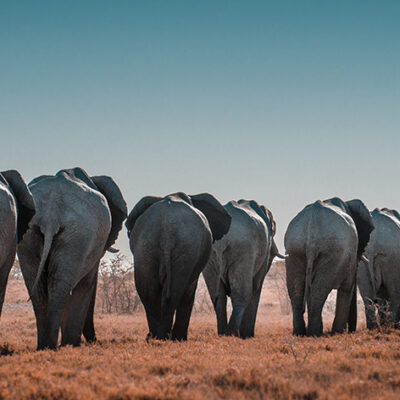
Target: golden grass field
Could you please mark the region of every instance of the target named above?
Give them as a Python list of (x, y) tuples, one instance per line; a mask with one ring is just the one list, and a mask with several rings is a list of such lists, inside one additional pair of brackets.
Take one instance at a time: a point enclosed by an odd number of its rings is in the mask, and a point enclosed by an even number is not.
[[(356, 333), (316, 338), (294, 338), (291, 334), (291, 315), (282, 313), (279, 283), (269, 277), (265, 285), (256, 328), (256, 338), (244, 340), (232, 337), (217, 337), (214, 313), (204, 304), (205, 289), (200, 290), (198, 302), (203, 303), (192, 316), (188, 342), (182, 343), (152, 341), (146, 344), (145, 337), (147, 332), (144, 314), (140, 312), (133, 315), (102, 314), (97, 311), (95, 321), (99, 343), (92, 345), (83, 344), (80, 348), (65, 347), (57, 351), (35, 351), (36, 341), (35, 321), (23, 281), (13, 280), (9, 282), (0, 328), (0, 399), (183, 399), (260, 399), (264, 398), (281, 399), (378, 399), (400, 399), (400, 332), (395, 330), (367, 331), (361, 314), (360, 330)], [(331, 325), (325, 324), (327, 330)]]

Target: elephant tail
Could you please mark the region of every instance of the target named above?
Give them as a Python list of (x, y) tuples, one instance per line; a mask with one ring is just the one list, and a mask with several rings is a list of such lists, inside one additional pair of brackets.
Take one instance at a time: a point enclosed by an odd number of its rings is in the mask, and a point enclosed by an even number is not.
[(50, 250), (52, 245), (54, 236), (57, 234), (58, 229), (45, 229), (41, 228), (41, 230), (44, 236), (44, 243), (40, 261), (37, 274), (34, 283), (32, 287), (30, 299), (35, 292), (35, 291), (39, 282), (49, 255)]
[(306, 307), (310, 294), (312, 279), (313, 268), (314, 260), (314, 254), (307, 254), (306, 272), (305, 281), (305, 288), (303, 304), (303, 311), (305, 311)]
[(163, 264), (164, 268), (165, 280), (164, 280), (166, 287), (166, 300), (169, 301), (171, 297), (171, 283), (172, 279), (171, 258), (171, 249), (165, 249), (164, 254), (164, 262)]

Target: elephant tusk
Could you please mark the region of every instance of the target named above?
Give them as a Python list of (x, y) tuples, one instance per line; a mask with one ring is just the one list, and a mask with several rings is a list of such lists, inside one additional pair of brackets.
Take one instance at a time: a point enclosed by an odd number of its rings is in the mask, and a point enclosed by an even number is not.
[(114, 247), (109, 247), (107, 251), (113, 253), (118, 253), (119, 251), (120, 250)]
[(366, 262), (364, 263), (369, 263), (369, 259), (364, 255), (361, 256), (361, 261)]

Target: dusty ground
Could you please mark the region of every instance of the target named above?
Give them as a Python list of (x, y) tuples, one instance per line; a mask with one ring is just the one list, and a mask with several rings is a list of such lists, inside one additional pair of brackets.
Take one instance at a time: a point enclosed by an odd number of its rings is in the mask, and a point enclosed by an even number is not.
[[(235, 338), (220, 338), (216, 336), (215, 317), (207, 302), (204, 290), (200, 289), (196, 311), (193, 315), (189, 340), (185, 343), (157, 342), (146, 343), (144, 338), (147, 331), (144, 315), (140, 312), (134, 315), (96, 314), (96, 326), (100, 343), (93, 345), (84, 345), (79, 348), (63, 348), (58, 351), (35, 352), (36, 334), (34, 316), (22, 281), (11, 281), (8, 286), (6, 301), (0, 325), (0, 398), (47, 399), (84, 399), (99, 398), (122, 399), (199, 399), (207, 398), (244, 399), (252, 398), (297, 399), (377, 398), (394, 399), (400, 398), (400, 331), (365, 331), (363, 319), (359, 318), (361, 330), (355, 334), (347, 334), (317, 338), (292, 338), (291, 333), (291, 318), (282, 294), (282, 281), (276, 272), (265, 286), (256, 329), (256, 337), (245, 341)], [(325, 311), (325, 320), (331, 319), (332, 300)]]

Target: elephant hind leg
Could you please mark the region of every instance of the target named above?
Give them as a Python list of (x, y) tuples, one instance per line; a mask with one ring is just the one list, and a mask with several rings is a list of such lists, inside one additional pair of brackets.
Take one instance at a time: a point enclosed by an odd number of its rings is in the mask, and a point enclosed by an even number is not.
[(334, 321), (332, 327), (332, 333), (342, 333), (345, 331), (347, 323), (349, 322), (351, 304), (354, 297), (354, 288), (349, 289), (347, 288), (339, 288), (337, 292), (336, 306), (335, 315)]
[(94, 311), (96, 296), (97, 288), (97, 284), (98, 274), (96, 274), (96, 279), (90, 303), (85, 321), (83, 329), (83, 334), (85, 338), (88, 343), (93, 343), (97, 341), (94, 325)]
[(146, 338), (156, 338), (161, 316), (161, 292), (154, 300), (151, 304), (148, 302), (143, 303), (145, 308), (147, 321), (148, 322), (149, 332)]
[(216, 313), (217, 321), (217, 329), (218, 335), (225, 335), (228, 333), (227, 312), (227, 296), (223, 285), (221, 281), (219, 284), (217, 296), (213, 304)]
[(286, 284), (291, 303), (293, 323), (293, 335), (297, 335), (302, 336), (306, 335), (306, 327), (304, 317), (304, 305), (305, 279), (305, 269), (306, 259), (304, 255), (290, 252), (285, 262), (286, 268)]
[(86, 275), (76, 286), (73, 290), (70, 298), (68, 314), (66, 323), (62, 333), (62, 339), (61, 344), (62, 346), (67, 345), (79, 346), (81, 343), (81, 338), (83, 330), (88, 314), (90, 306), (96, 286), (97, 268), (95, 268)]
[(10, 253), (12, 254), (7, 255), (4, 260), (0, 260), (0, 317), (1, 315), (4, 301), (6, 289), (7, 284), (10, 271), (12, 267), (15, 257), (15, 249)]
[(254, 337), (254, 333), (255, 325), (259, 303), (262, 287), (260, 284), (260, 288), (254, 293), (251, 301), (245, 311), (240, 328), (240, 337), (243, 339)]
[(350, 306), (348, 324), (348, 332), (352, 332), (356, 331), (357, 323), (357, 285), (354, 285), (353, 290), (353, 292)]
[(189, 287), (183, 296), (177, 308), (175, 320), (172, 332), (172, 340), (176, 340), (181, 341), (187, 340), (187, 335), (189, 323), (192, 311), (195, 298), (195, 294), (197, 286), (197, 279)]
[(322, 309), (331, 290), (326, 287), (320, 288), (317, 290), (312, 287), (310, 296), (308, 300), (307, 306), (308, 314), (308, 319), (307, 336), (321, 336), (323, 332)]

